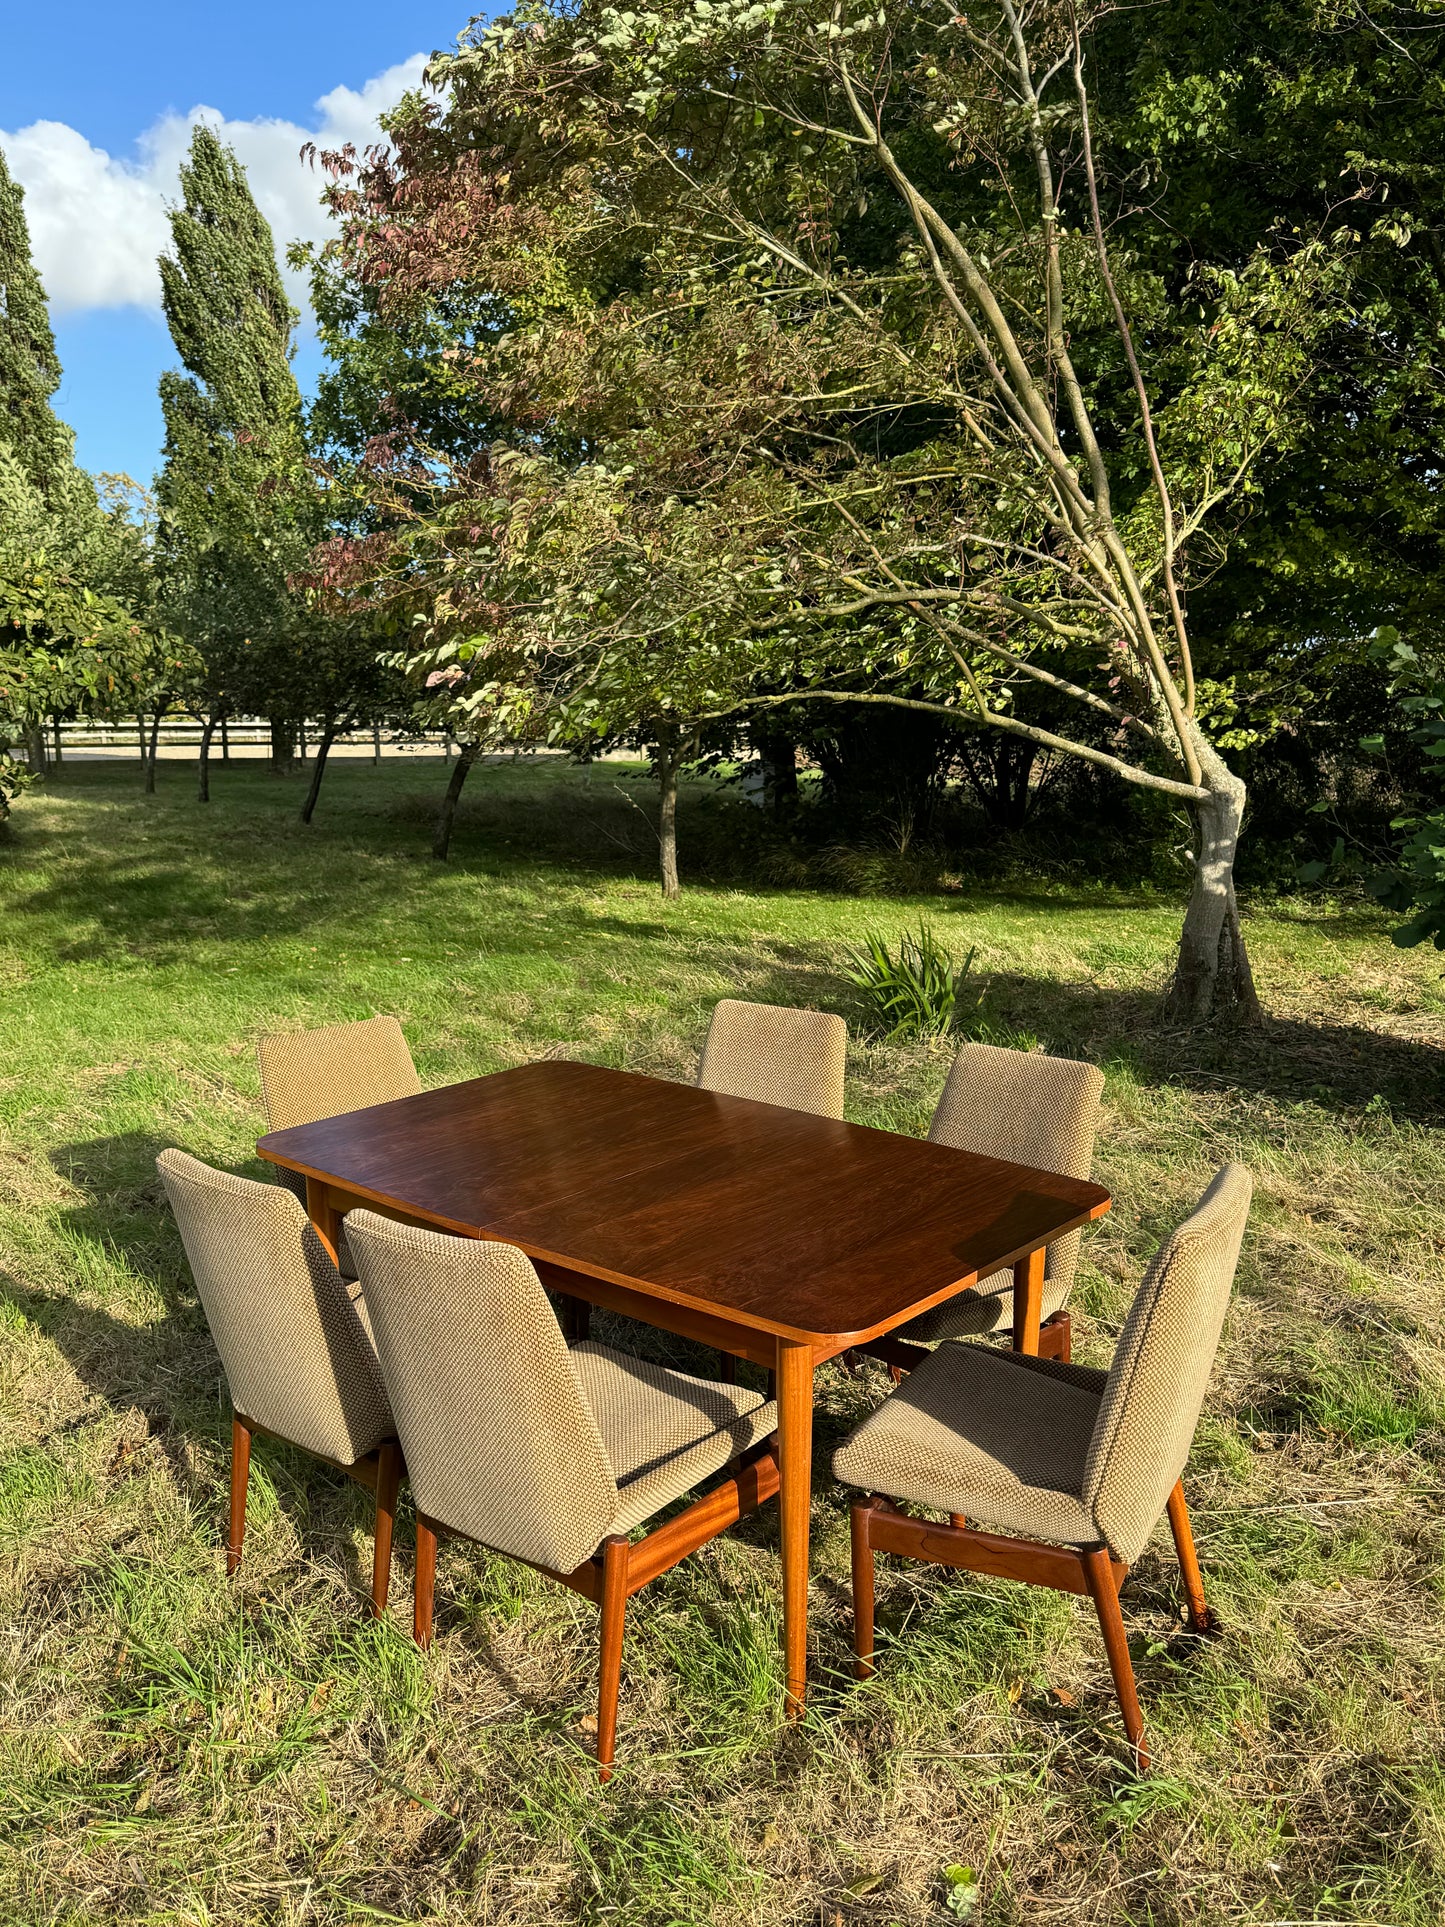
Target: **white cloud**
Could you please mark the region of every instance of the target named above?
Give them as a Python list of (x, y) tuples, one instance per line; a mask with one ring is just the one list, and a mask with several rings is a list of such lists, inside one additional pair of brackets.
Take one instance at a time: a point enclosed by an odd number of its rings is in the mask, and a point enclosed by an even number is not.
[[(55, 313), (132, 306), (158, 308), (161, 294), (155, 260), (170, 238), (164, 203), (177, 197), (179, 166), (197, 121), (212, 125), (245, 166), (256, 201), (273, 228), (281, 261), (291, 240), (319, 240), (328, 233), (328, 218), (319, 201), (323, 177), (299, 159), (304, 142), (331, 149), (351, 142), (359, 149), (377, 138), (377, 119), (420, 81), (426, 56), (417, 54), (368, 81), (360, 90), (339, 86), (318, 100), (313, 127), (277, 119), (232, 121), (205, 105), (161, 118), (138, 139), (135, 161), (114, 156), (94, 146), (67, 124), (44, 120), (0, 137), (12, 174), (23, 184), (34, 257)], [(295, 277), (288, 275), (294, 300), (305, 294)]]

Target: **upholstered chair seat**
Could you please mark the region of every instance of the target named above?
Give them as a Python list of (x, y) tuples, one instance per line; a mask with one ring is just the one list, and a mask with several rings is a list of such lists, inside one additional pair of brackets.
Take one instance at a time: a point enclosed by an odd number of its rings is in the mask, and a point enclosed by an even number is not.
[(222, 1362), (233, 1406), (231, 1513), (228, 1569), (234, 1572), (242, 1557), (252, 1435), (267, 1433), (341, 1467), (377, 1493), (377, 1529), (373, 1577), (373, 1610), (385, 1607), (397, 1488), (402, 1469), (392, 1413), (377, 1357), (360, 1309), (297, 1199), (286, 1187), (257, 1182), (215, 1169), (175, 1148), (156, 1159), (212, 1336)]
[[(860, 1675), (872, 1670), (873, 1551), (883, 1550), (1091, 1594), (1096, 1604), (1130, 1741), (1145, 1760), (1143, 1725), (1118, 1603), (1119, 1586), (1167, 1510), (1173, 1532), (1193, 1628), (1203, 1631), (1208, 1622), (1181, 1481), (1219, 1341), (1249, 1210), (1252, 1183), (1245, 1166), (1227, 1163), (1154, 1258), (1132, 1304), (1108, 1372), (976, 1346), (944, 1343), (918, 1366), (834, 1454), (837, 1478), (871, 1496), (853, 1508), (855, 1628)], [(948, 1526), (907, 1514), (908, 1505), (948, 1514)]]
[[(279, 1131), (420, 1093), (422, 1086), (400, 1025), (394, 1016), (381, 1015), (365, 1020), (263, 1036), (258, 1045), (258, 1063), (268, 1131)], [(276, 1166), (275, 1178), (306, 1204), (306, 1179), (298, 1173)], [(343, 1276), (354, 1281), (357, 1272), (343, 1238), (338, 1247), (338, 1264)], [(352, 1297), (362, 1318), (367, 1317), (358, 1292)]]
[[(625, 1602), (629, 1594), (777, 1492), (776, 1403), (749, 1387), (705, 1381), (588, 1340), (569, 1348), (535, 1269), (523, 1252), (508, 1244), (448, 1236), (357, 1209), (346, 1218), (417, 1509), (416, 1638), (424, 1647), (431, 1640), (438, 1533), (458, 1534), (533, 1565), (600, 1604), (602, 1616), (597, 1758), (605, 1779), (613, 1761)], [(720, 1482), (680, 1514), (634, 1545), (629, 1535), (715, 1476)]]
[(699, 1088), (839, 1119), (843, 1117), (847, 1027), (837, 1014), (722, 999), (714, 1009), (696, 1080)]
[[(1041, 1054), (969, 1042), (958, 1053), (928, 1131), (930, 1141), (1079, 1179), (1090, 1177), (1103, 1076), (1096, 1066)], [(895, 1336), (921, 1345), (986, 1335), (1010, 1324), (1013, 1316), (1013, 1273), (1002, 1269), (901, 1327)], [(1077, 1266), (1082, 1234), (1076, 1231), (1053, 1243), (1047, 1250), (1041, 1312), (1048, 1328), (1041, 1348), (1067, 1359), (1071, 1339), (1065, 1311)]]

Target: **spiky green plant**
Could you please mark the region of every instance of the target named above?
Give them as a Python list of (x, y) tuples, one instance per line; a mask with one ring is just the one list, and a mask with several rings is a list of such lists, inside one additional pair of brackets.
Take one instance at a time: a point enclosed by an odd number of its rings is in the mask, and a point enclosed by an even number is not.
[(846, 976), (860, 992), (873, 1027), (883, 1035), (899, 1039), (947, 1033), (967, 1017), (978, 1015), (985, 988), (971, 977), (977, 949), (971, 947), (961, 967), (955, 968), (952, 957), (926, 920), (921, 920), (917, 930), (900, 933), (896, 955), (878, 932), (866, 933), (862, 945), (848, 952)]

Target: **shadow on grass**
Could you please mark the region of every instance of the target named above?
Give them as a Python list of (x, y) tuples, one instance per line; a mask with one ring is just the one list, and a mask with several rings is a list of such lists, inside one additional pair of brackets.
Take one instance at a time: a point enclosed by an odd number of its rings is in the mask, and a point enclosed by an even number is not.
[(1142, 1082), (1216, 1091), (1231, 1089), (1348, 1114), (1387, 1104), (1394, 1115), (1437, 1124), (1445, 1117), (1445, 1051), (1432, 1043), (1397, 1037), (1359, 1025), (1271, 1015), (1260, 1029), (1170, 1030), (1159, 1025), (1156, 996), (999, 971), (990, 980), (986, 1009), (990, 1021), (1033, 1032), (1054, 1052), (1095, 1058), (1122, 1057)]
[[(73, 1254), (85, 1296), (33, 1288), (0, 1270), (0, 1296), (57, 1347), (96, 1402), (113, 1411), (138, 1410), (181, 1491), (195, 1490), (197, 1446), (225, 1480), (229, 1449), (229, 1407), (223, 1376), (154, 1162), (169, 1141), (144, 1133), (132, 1132), (55, 1147), (49, 1155), (63, 1178), (86, 1199), (59, 1215), (65, 1244)], [(257, 1437), (256, 1457), (271, 1475), (280, 1503), (292, 1516), (303, 1551), (335, 1546), (338, 1529), (358, 1523), (371, 1531), (371, 1501), (342, 1473), (283, 1441)], [(160, 1299), (160, 1315), (146, 1323), (115, 1316), (94, 1300), (108, 1289), (102, 1270), (107, 1262), (142, 1280)], [(349, 1583), (362, 1594), (370, 1591), (370, 1563), (345, 1551)], [(93, 1405), (41, 1437), (42, 1446), (95, 1422)], [(225, 1521), (217, 1509), (217, 1545), (224, 1540)], [(262, 1168), (252, 1163), (238, 1174), (256, 1177)]]

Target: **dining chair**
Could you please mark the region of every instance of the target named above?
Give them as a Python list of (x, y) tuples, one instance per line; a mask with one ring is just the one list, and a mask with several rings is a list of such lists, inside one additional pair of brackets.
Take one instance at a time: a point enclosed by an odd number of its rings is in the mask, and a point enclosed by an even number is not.
[(837, 1014), (724, 999), (717, 1004), (711, 1020), (696, 1081), (699, 1088), (837, 1119), (843, 1118), (847, 1026)]
[[(389, 1014), (363, 1020), (262, 1036), (258, 1044), (260, 1079), (268, 1131), (277, 1131), (419, 1093), (423, 1088), (398, 1020)], [(275, 1166), (275, 1178), (306, 1203), (305, 1175)], [(337, 1253), (342, 1275), (353, 1280), (356, 1272), (343, 1242)]]
[[(1095, 1065), (969, 1041), (962, 1047), (951, 1069), (928, 1133), (930, 1141), (1083, 1180), (1090, 1176), (1104, 1076)], [(984, 1336), (1012, 1323), (1013, 1273), (1005, 1268), (899, 1328), (892, 1338), (906, 1345), (932, 1345), (945, 1340)], [(1047, 1247), (1039, 1354), (1068, 1360), (1071, 1353), (1071, 1323), (1066, 1304), (1074, 1279), (1082, 1237), (1077, 1230)], [(885, 1343), (879, 1353), (894, 1349)]]
[[(513, 1245), (446, 1235), (355, 1209), (345, 1221), (373, 1318), (377, 1350), (396, 1418), (416, 1510), (414, 1637), (422, 1648), (431, 1643), (438, 1535), (461, 1536), (528, 1564), (600, 1606), (597, 1762), (604, 1782), (613, 1767), (626, 1602), (631, 1595), (777, 1492), (776, 1404), (752, 1389), (704, 1381), (587, 1340), (569, 1348), (531, 1260)], [(633, 1531), (719, 1472), (726, 1476), (684, 1510), (634, 1543)]]
[[(1249, 1209), (1253, 1181), (1244, 1165), (1223, 1165), (1195, 1208), (1156, 1253), (1126, 1319), (1108, 1372), (978, 1345), (946, 1344), (928, 1356), (834, 1454), (835, 1476), (868, 1495), (851, 1507), (856, 1673), (866, 1679), (874, 1668), (874, 1553), (883, 1551), (1090, 1596), (1095, 1605), (1127, 1735), (1142, 1770), (1149, 1756), (1119, 1602), (1120, 1587), (1162, 1514), (1167, 1510), (1183, 1582), (1189, 1626), (1202, 1633), (1210, 1623), (1181, 1477), (1215, 1358)], [(947, 1512), (952, 1525), (910, 1515), (907, 1504)]]
[(347, 1287), (294, 1195), (282, 1187), (221, 1172), (178, 1149), (167, 1149), (156, 1159), (233, 1403), (228, 1574), (234, 1574), (242, 1560), (252, 1439), (257, 1432), (278, 1438), (343, 1469), (377, 1498), (371, 1610), (379, 1616), (386, 1607), (398, 1486), (404, 1470), (382, 1374), (369, 1337)]

